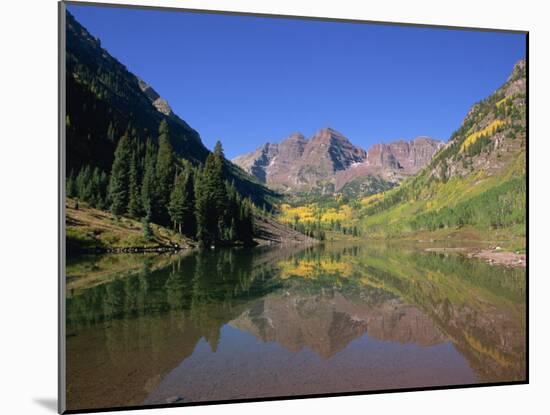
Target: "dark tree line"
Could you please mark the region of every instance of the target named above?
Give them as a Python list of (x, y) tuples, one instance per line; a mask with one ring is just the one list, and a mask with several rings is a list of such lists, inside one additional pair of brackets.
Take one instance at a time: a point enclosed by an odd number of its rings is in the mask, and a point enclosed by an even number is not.
[(126, 216), (142, 220), (144, 233), (150, 235), (150, 222), (171, 228), (178, 232), (196, 239), (205, 246), (236, 243), (251, 244), (254, 230), (253, 212), (254, 207), (250, 199), (241, 197), (234, 186), (225, 179), (223, 170), (224, 156), (221, 143), (217, 143), (213, 153), (209, 154), (204, 165), (197, 167), (186, 161), (177, 158), (171, 143), (169, 127), (164, 119), (159, 126), (158, 145), (149, 139), (144, 143), (136, 136), (135, 131), (129, 126), (123, 136), (118, 140), (111, 169), (110, 176), (96, 168), (85, 167), (75, 176), (72, 172), (67, 180), (67, 196), (80, 199), (99, 209), (109, 209), (115, 217)]
[(66, 192), (68, 197), (78, 198), (87, 202), (93, 207), (100, 209), (108, 209), (108, 205), (107, 190), (109, 181), (106, 173), (97, 167), (93, 169), (89, 166), (84, 166), (76, 176), (72, 171), (67, 179), (66, 186)]
[(309, 237), (323, 241), (326, 239), (326, 233), (324, 229), (316, 222), (301, 222), (295, 218), (295, 220), (292, 226), (293, 229)]
[(336, 232), (356, 237), (360, 236), (361, 234), (357, 226), (343, 226), (340, 221), (331, 221), (330, 224), (323, 224), (317, 221), (311, 222), (301, 222), (298, 218), (294, 218), (294, 222), (292, 225), (293, 229), (303, 234), (322, 241), (326, 240), (326, 230), (330, 230)]
[(361, 235), (360, 231), (356, 225), (351, 225), (347, 226), (342, 224), (341, 220), (332, 220), (329, 222), (322, 222), (320, 214), (318, 214), (317, 219), (313, 221), (301, 221), (299, 215), (295, 215), (292, 223), (290, 226), (295, 230), (309, 237), (323, 241), (326, 240), (326, 231), (338, 232), (347, 235), (357, 237)]

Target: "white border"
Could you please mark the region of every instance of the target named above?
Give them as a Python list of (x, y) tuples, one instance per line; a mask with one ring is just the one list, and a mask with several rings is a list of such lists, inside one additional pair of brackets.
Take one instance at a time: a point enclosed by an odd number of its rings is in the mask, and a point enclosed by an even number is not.
[[(1, 307), (3, 321), (2, 363), (5, 394), (2, 404), (4, 413), (54, 413), (57, 383), (57, 219), (57, 62), (57, 5), (55, 0), (5, 1), (0, 18), (0, 38), (2, 42), (1, 88), (2, 142), (0, 165), (2, 223), (3, 283)], [(246, 0), (135, 0), (127, 3), (164, 6), (342, 18), (530, 30), (530, 233), (530, 268), (531, 276), (530, 385), (442, 391), (269, 402), (143, 411), (139, 413), (233, 414), (273, 414), (303, 412), (331, 413), (344, 410), (387, 414), (404, 411), (408, 414), (446, 414), (483, 413), (516, 414), (522, 412), (542, 413), (547, 405), (549, 363), (546, 297), (550, 287), (545, 259), (550, 229), (547, 211), (548, 193), (548, 158), (550, 154), (548, 123), (550, 64), (549, 54), (550, 34), (545, 3), (540, 1), (464, 0), (453, 2), (410, 0), (375, 2), (345, 0), (331, 1), (289, 0), (265, 0), (261, 2)]]

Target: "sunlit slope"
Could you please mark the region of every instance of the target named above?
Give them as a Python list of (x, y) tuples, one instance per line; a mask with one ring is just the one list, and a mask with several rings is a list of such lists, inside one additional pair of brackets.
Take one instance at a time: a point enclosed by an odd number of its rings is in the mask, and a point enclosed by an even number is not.
[(369, 236), (393, 237), (423, 231), (431, 231), (472, 227), (478, 230), (488, 230), (509, 229), (511, 236), (521, 237), (525, 235), (526, 175), (526, 69), (524, 60), (518, 62), (506, 83), (488, 98), (474, 105), (465, 118), (462, 125), (452, 136), (447, 145), (438, 152), (430, 164), (416, 176), (406, 181), (399, 187), (370, 198), (363, 200), (360, 214), (363, 227)]

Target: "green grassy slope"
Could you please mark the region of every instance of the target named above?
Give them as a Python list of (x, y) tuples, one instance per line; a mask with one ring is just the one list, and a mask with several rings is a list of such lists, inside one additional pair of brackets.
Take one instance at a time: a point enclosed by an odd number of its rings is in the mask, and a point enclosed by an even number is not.
[(131, 248), (149, 248), (177, 244), (181, 247), (193, 247), (196, 243), (180, 234), (171, 230), (155, 224), (150, 224), (151, 236), (146, 238), (142, 223), (133, 219), (122, 217), (117, 219), (109, 212), (93, 208), (84, 203), (80, 202), (76, 210), (76, 200), (68, 199), (66, 205), (66, 236), (67, 250), (72, 253), (81, 252), (102, 251), (108, 249)]
[(489, 238), (505, 229), (511, 238), (521, 238), (525, 237), (526, 179), (526, 143), (525, 62), (519, 61), (507, 82), (488, 98), (474, 105), (466, 117), (461, 127), (454, 133), (449, 142), (434, 158), (431, 163), (416, 176), (406, 181), (399, 187), (386, 192), (364, 204), (359, 213), (365, 233), (372, 237), (402, 237), (420, 232), (440, 232), (446, 230), (468, 229), (470, 233), (475, 230)]

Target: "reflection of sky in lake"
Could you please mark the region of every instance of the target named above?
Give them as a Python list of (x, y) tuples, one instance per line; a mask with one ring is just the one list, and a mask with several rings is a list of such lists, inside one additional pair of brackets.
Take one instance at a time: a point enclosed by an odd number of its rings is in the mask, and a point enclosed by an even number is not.
[[(315, 394), (524, 380), (525, 368), (525, 270), (499, 268), (455, 255), (440, 255), (402, 247), (331, 245), (301, 249), (268, 249), (186, 252), (176, 256), (91, 256), (72, 263), (68, 274), (81, 275), (71, 281), (78, 289), (67, 299), (67, 396), (69, 409)], [(133, 270), (120, 274), (130, 264)]]

